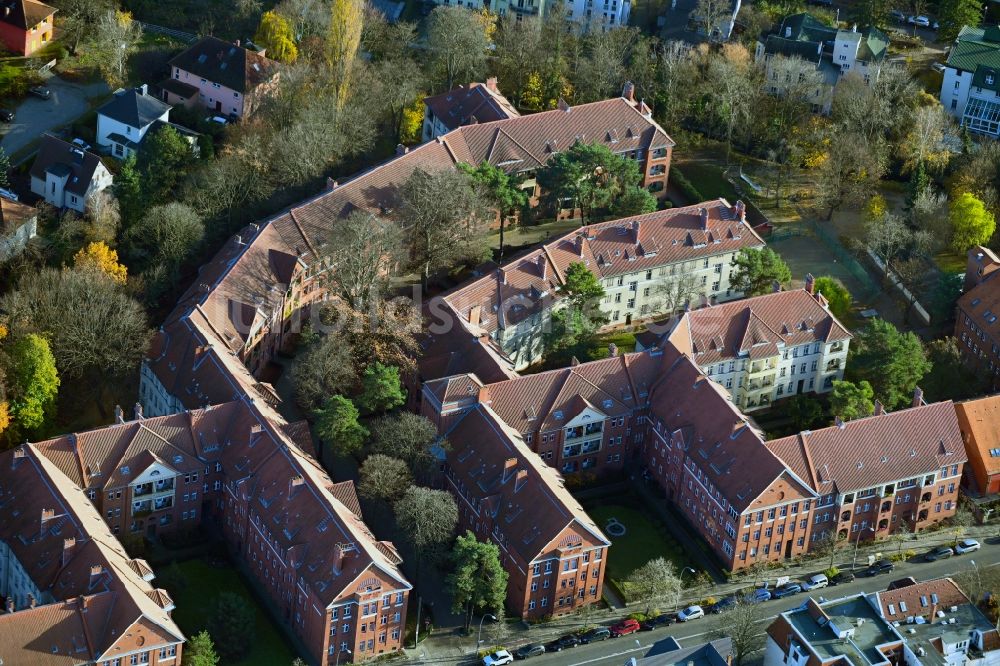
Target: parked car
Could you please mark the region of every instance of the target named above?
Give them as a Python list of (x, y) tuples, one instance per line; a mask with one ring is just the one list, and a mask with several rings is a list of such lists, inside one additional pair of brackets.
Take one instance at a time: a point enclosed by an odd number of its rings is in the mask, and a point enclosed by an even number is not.
[(946, 67), (944, 63), (936, 62), (931, 65), (933, 71), (941, 73), (945, 71)]
[(645, 621), (640, 624), (640, 629), (643, 631), (650, 631), (662, 627), (668, 626), (673, 623), (674, 619), (670, 614), (663, 613), (655, 617)]
[(770, 600), (772, 597), (772, 592), (764, 588), (756, 588), (753, 592), (746, 594), (743, 598), (744, 602), (752, 604), (761, 603)]
[(552, 641), (546, 645), (546, 651), (553, 652), (558, 652), (564, 649), (575, 647), (580, 643), (579, 639), (576, 635), (568, 634)]
[(831, 578), (829, 582), (830, 587), (840, 584), (853, 582), (855, 579), (855, 574), (850, 571), (841, 571)]
[(545, 646), (540, 644), (528, 644), (515, 651), (514, 655), (515, 659), (522, 660), (530, 658), (530, 657), (539, 656), (546, 652)]
[(0, 188), (0, 197), (3, 197), (15, 202), (19, 201), (19, 196), (13, 191), (8, 189)]
[(611, 637), (618, 637), (631, 634), (639, 631), (640, 627), (639, 622), (634, 619), (626, 619), (611, 627), (610, 631)]
[(29, 93), (38, 97), (42, 99), (48, 100), (51, 96), (51, 91), (47, 88), (43, 86), (37, 86), (29, 89)]
[(677, 620), (680, 622), (685, 622), (704, 617), (705, 613), (701, 606), (693, 605), (684, 609), (677, 614)]
[(513, 655), (508, 650), (500, 650), (484, 657), (483, 656), (482, 662), (483, 666), (505, 666), (512, 663), (514, 659)]
[(893, 571), (894, 569), (894, 565), (891, 561), (883, 559), (876, 562), (871, 565), (864, 571), (867, 576), (873, 576)]
[(607, 639), (612, 636), (611, 630), (605, 627), (598, 627), (588, 631), (581, 636), (579, 640), (580, 644), (586, 644), (594, 642), (599, 642)]
[(6, 109), (0, 109), (0, 119), (4, 122), (12, 122), (15, 116), (14, 112)]
[(71, 143), (85, 151), (89, 151), (91, 149), (91, 145), (82, 139), (78, 138), (74, 138)]
[(919, 16), (911, 16), (909, 19), (909, 23), (922, 27), (930, 27), (931, 22), (929, 18), (920, 14)]
[(924, 555), (924, 560), (928, 562), (933, 562), (939, 560), (948, 558), (954, 555), (955, 551), (949, 547), (937, 547)]
[(206, 118), (206, 122), (216, 123), (222, 125), (227, 125), (229, 121), (225, 117), (219, 116), (211, 116)]
[(731, 609), (737, 605), (738, 601), (735, 596), (728, 596), (718, 601), (710, 607), (710, 611), (714, 614), (719, 614)]
[(890, 13), (890, 17), (898, 22), (903, 23), (906, 19), (906, 15), (902, 12), (898, 10), (891, 10)]
[(811, 577), (802, 584), (802, 588), (807, 591), (810, 591), (826, 587), (831, 583), (825, 574), (816, 574)]
[(981, 546), (979, 542), (974, 539), (963, 539), (956, 545), (954, 549), (957, 554), (963, 554), (979, 550)]
[(800, 593), (803, 589), (801, 585), (797, 583), (789, 583), (776, 588), (771, 596), (776, 599), (780, 599), (789, 596)]

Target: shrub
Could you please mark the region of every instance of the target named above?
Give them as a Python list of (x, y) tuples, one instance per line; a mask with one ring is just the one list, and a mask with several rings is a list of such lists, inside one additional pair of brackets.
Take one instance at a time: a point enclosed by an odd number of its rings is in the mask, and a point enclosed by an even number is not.
[(888, 556), (888, 559), (892, 562), (897, 562), (901, 561), (905, 559), (905, 555), (902, 553), (893, 553)]
[(840, 570), (835, 566), (827, 569), (822, 573), (828, 577), (826, 578), (831, 579), (840, 573)]
[(680, 170), (675, 167), (671, 167), (669, 176), (670, 182), (676, 186), (689, 201), (692, 204), (706, 200), (699, 191), (687, 178)]
[(903, 552), (903, 554), (905, 559), (908, 559), (916, 556), (917, 554), (915, 550), (909, 549)]
[(710, 596), (705, 598), (700, 601), (699, 605), (706, 608), (713, 605), (718, 602), (714, 596)]
[(635, 612), (628, 615), (626, 619), (633, 619), (639, 622), (645, 622), (648, 618), (647, 614), (640, 612)]

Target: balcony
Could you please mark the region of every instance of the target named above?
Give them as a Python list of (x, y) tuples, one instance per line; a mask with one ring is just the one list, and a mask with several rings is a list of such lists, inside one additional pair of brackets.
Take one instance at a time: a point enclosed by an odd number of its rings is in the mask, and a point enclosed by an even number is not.
[(827, 371), (835, 371), (840, 369), (841, 363), (840, 359), (835, 359), (828, 362), (825, 369)]
[(777, 357), (755, 362), (750, 365), (750, 373), (751, 377), (775, 370), (778, 364)]
[(132, 493), (134, 497), (139, 497), (150, 496), (161, 493), (173, 492), (174, 488), (174, 478), (170, 478), (134, 485)]
[(844, 343), (841, 341), (837, 341), (832, 344), (830, 348), (830, 353), (835, 353), (843, 351), (845, 347)]
[(573, 441), (580, 438), (602, 433), (603, 429), (603, 422), (598, 422), (567, 429), (565, 433), (565, 441)]
[(774, 375), (763, 378), (764, 379), (751, 380), (748, 385), (748, 391), (751, 392), (771, 389), (774, 385)]

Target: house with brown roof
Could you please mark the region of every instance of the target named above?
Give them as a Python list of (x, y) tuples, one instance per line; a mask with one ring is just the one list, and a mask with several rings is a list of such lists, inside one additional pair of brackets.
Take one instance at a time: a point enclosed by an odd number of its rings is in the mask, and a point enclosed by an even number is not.
[(60, 473), (85, 505), (89, 499), (95, 516), (103, 516), (105, 533), (153, 535), (196, 526), (209, 519), (220, 527), (231, 552), (251, 574), (292, 633), (307, 647), (312, 662), (363, 661), (398, 651), (402, 645), (407, 598), (411, 586), (398, 567), (402, 560), (392, 543), (376, 539), (364, 523), (352, 481), (334, 483), (310, 454), (309, 430), (284, 422), (278, 415), (248, 397), (236, 401), (157, 418), (145, 418), (138, 404), (134, 419), (126, 421), (120, 410), (112, 426), (55, 438), (26, 446)]
[(808, 600), (804, 606), (783, 613), (768, 627), (764, 659), (765, 666), (831, 666), (835, 664), (847, 666), (933, 666), (943, 664), (962, 666), (994, 663), (1000, 655), (1000, 641), (995, 627), (949, 577), (912, 584), (881, 592), (865, 593), (828, 601)]
[[(156, 337), (142, 371), (141, 398), (148, 416), (228, 401), (245, 390), (273, 402), (278, 394), (257, 379), (276, 353), (301, 330), (301, 324), (311, 316), (311, 305), (328, 296), (317, 278), (327, 270), (325, 245), (335, 241), (337, 223), (356, 209), (390, 216), (399, 206), (399, 188), (415, 170), (437, 171), (485, 161), (528, 177), (527, 187), (535, 188), (530, 176), (557, 150), (579, 140), (599, 141), (643, 164), (647, 183), (665, 185), (673, 141), (652, 119), (651, 111), (643, 104), (622, 97), (495, 122), (466, 125), (404, 153), (343, 183), (331, 180), (324, 191), (260, 223), (251, 224), (234, 236), (201, 271), (194, 285), (184, 294)], [(721, 222), (722, 211), (710, 215), (709, 226), (725, 227), (745, 239), (735, 219)], [(464, 326), (471, 337), (483, 338), (480, 326)], [(609, 243), (608, 266), (619, 260)], [(707, 245), (710, 234), (693, 233)], [(572, 255), (561, 252), (563, 266)]]
[(276, 85), (278, 74), (277, 63), (265, 57), (265, 51), (252, 50), (240, 45), (239, 41), (232, 43), (210, 36), (205, 36), (169, 61), (170, 78), (159, 84), (164, 102), (171, 105), (198, 106), (205, 107), (220, 115), (241, 118), (251, 115), (260, 102), (266, 91)]
[(1000, 315), (1000, 281), (995, 277), (1000, 265), (1000, 258), (989, 248), (979, 246), (968, 250), (963, 294), (957, 301), (955, 337), (959, 340), (963, 360), (968, 367), (989, 381), (994, 390), (1000, 387), (1000, 326), (997, 322)]
[(68, 208), (79, 213), (85, 213), (90, 197), (110, 187), (113, 182), (113, 176), (96, 154), (51, 135), (44, 134), (30, 171), (31, 191), (56, 208)]
[(33, 445), (28, 444), (0, 454), (0, 505), (0, 596), (5, 601), (0, 616), (0, 658), (5, 664), (62, 665), (143, 663), (158, 666), (179, 665), (185, 638), (171, 617), (174, 606), (169, 594), (153, 585), (154, 573), (145, 560), (130, 558), (78, 485)]
[(468, 86), (460, 85), (456, 88), (440, 94), (424, 98), (425, 112), (422, 129), (422, 141), (427, 142), (464, 125), (503, 120), (520, 116), (519, 112), (499, 90), (496, 77), (489, 77), (485, 83), (471, 82)]
[[(742, 295), (729, 284), (733, 259), (741, 249), (761, 249), (765, 243), (746, 222), (745, 206), (720, 199), (696, 205), (592, 224), (566, 234), (502, 266), (497, 272), (486, 275), (441, 297), (442, 307), (433, 308), (441, 326), (447, 317), (456, 318), (470, 330), (489, 337), (519, 371), (543, 358), (543, 331), (548, 330), (552, 312), (559, 305), (559, 292), (569, 265), (581, 262), (599, 278), (606, 292), (600, 308), (608, 317), (609, 326), (628, 325), (667, 314), (691, 301), (710, 303), (735, 299)], [(683, 281), (683, 298), (673, 298)]]
[(0, 47), (19, 56), (28, 56), (42, 48), (52, 40), (54, 19), (57, 9), (36, 0), (0, 0)]
[(531, 450), (518, 432), (510, 427), (486, 404), (475, 399), (453, 415), (443, 433), (453, 445), (446, 458), (445, 469), (446, 485), (458, 501), (461, 529), (472, 531), (478, 539), (495, 543), (500, 547), (501, 562), (508, 574), (507, 607), (525, 619), (564, 615), (601, 600), (609, 541), (566, 488), (561, 475)]
[(0, 196), (0, 261), (5, 261), (23, 250), (31, 239), (37, 235), (37, 209), (7, 198)]
[(690, 356), (706, 375), (727, 389), (738, 407), (748, 412), (770, 407), (775, 400), (804, 393), (823, 393), (832, 390), (833, 382), (843, 378), (851, 335), (830, 311), (825, 298), (814, 291), (812, 275), (807, 275), (805, 289), (783, 291), (688, 311), (668, 325), (667, 339)]
[(965, 446), (970, 474), (966, 475), (965, 480), (970, 481), (975, 493), (981, 495), (992, 495), (1000, 493), (1000, 394), (956, 403), (955, 407), (959, 425)]

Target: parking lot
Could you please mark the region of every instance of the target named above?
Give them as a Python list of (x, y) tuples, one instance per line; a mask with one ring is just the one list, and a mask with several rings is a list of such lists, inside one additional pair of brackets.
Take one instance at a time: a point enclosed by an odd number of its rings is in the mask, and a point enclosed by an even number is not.
[(71, 83), (52, 75), (44, 85), (52, 92), (50, 98), (45, 100), (31, 95), (11, 110), (15, 112), (14, 120), (9, 123), (0, 123), (0, 145), (8, 155), (16, 154), (41, 135), (71, 122), (87, 112), (91, 106), (91, 100), (105, 96), (110, 92), (107, 84), (103, 82), (84, 84)]

